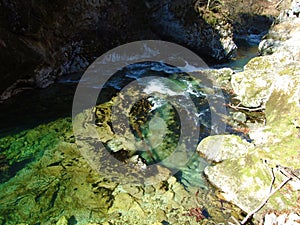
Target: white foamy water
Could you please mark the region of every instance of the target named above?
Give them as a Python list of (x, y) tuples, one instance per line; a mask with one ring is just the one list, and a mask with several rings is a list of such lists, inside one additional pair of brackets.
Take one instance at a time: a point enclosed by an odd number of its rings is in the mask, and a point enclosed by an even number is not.
[(190, 72), (194, 72), (206, 69), (205, 66), (205, 65), (201, 67), (196, 66), (192, 65), (185, 61), (185, 66), (182, 67), (178, 67), (178, 70), (179, 68), (182, 72), (186, 72), (186, 73)]
[(174, 96), (185, 95), (183, 90), (174, 90), (176, 89), (172, 87), (168, 87), (171, 85), (169, 85), (165, 82), (162, 82), (165, 80), (161, 79), (152, 79), (144, 89), (143, 92), (149, 95), (155, 93), (155, 92), (169, 96)]
[(152, 105), (150, 112), (162, 107), (164, 105), (167, 103), (165, 100), (159, 98), (151, 97), (149, 98), (148, 99)]
[(105, 55), (105, 56), (100, 62), (101, 64), (118, 63), (123, 62), (127, 64), (131, 61), (135, 61), (143, 59), (144, 60), (148, 58), (150, 59), (160, 54), (159, 50), (153, 49), (150, 47), (145, 43), (142, 50), (136, 49), (128, 49), (128, 51), (132, 54), (124, 54), (124, 52), (113, 52), (110, 54)]

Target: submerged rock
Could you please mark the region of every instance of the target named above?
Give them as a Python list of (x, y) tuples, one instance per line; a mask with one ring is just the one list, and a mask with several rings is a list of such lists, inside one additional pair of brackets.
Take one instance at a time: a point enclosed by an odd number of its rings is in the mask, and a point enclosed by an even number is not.
[[(83, 156), (71, 139), (65, 138), (52, 146), (44, 148), (41, 156), (20, 170), (16, 175), (0, 185), (0, 224), (56, 224), (60, 225), (69, 224), (76, 224), (80, 225), (97, 224), (137, 224), (153, 224), (165, 223), (174, 224), (189, 224), (194, 225), (199, 224), (194, 217), (185, 215), (193, 208), (205, 207), (208, 217), (203, 218), (203, 222), (223, 222), (227, 220), (229, 213), (233, 210), (239, 215), (239, 210), (226, 203), (217, 202), (213, 189), (209, 191), (196, 188), (188, 190), (174, 177), (167, 173), (169, 169), (157, 166), (159, 178), (152, 176), (147, 184), (137, 182), (122, 171), (115, 170), (102, 173), (91, 166)], [(60, 120), (51, 123), (49, 127), (56, 127), (58, 137), (62, 134), (58, 131), (64, 131), (65, 120)], [(22, 133), (25, 140), (36, 129)], [(115, 176), (121, 176), (122, 183), (116, 182)], [(12, 140), (16, 142), (20, 140)]]

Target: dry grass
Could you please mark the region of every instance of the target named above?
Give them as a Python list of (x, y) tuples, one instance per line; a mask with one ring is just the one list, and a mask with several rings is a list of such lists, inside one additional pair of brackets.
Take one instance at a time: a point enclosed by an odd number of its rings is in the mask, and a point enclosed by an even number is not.
[[(246, 13), (250, 13), (262, 15), (270, 15), (275, 16), (279, 15), (280, 7), (275, 8), (277, 7), (276, 6), (279, 1), (280, 0), (223, 0), (228, 9), (231, 13), (240, 12)], [(285, 1), (281, 4), (285, 4), (286, 1), (291, 1), (289, 0), (283, 0)]]

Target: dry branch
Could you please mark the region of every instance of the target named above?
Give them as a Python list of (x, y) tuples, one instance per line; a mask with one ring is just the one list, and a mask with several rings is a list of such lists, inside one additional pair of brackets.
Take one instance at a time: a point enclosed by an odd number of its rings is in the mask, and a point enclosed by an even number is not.
[(269, 198), (273, 195), (279, 190), (289, 181), (293, 178), (289, 177), (286, 177), (286, 179), (275, 189), (270, 193), (258, 207), (249, 213), (248, 214), (241, 223), (242, 225), (246, 223), (250, 217), (251, 217), (257, 212), (268, 202)]
[[(292, 173), (288, 171), (284, 168), (280, 166), (277, 166), (277, 167), (279, 170), (286, 178), (277, 188), (270, 192), (270, 193), (259, 206), (252, 211), (248, 213), (248, 214), (240, 224), (242, 225), (244, 224), (257, 212), (267, 203), (271, 196), (275, 194), (278, 191), (289, 181), (294, 178), (298, 179), (300, 178), (296, 176)], [(272, 169), (272, 184), (273, 184), (275, 177), (274, 178), (273, 167)]]
[(235, 110), (245, 110), (251, 112), (257, 111), (261, 111), (265, 109), (265, 107), (250, 108), (246, 107), (240, 106), (240, 102), (238, 105), (229, 104), (225, 105)]

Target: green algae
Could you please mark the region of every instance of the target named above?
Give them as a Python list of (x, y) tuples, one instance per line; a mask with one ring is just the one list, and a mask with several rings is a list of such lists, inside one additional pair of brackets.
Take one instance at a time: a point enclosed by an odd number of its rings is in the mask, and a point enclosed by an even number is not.
[[(25, 130), (17, 134), (12, 135), (0, 138), (0, 154), (7, 160), (8, 167), (4, 172), (5, 173), (9, 172), (11, 177), (17, 172), (24, 167), (30, 162), (37, 160), (41, 157), (46, 149), (50, 149), (55, 147), (60, 141), (74, 142), (74, 139), (72, 137), (71, 120), (72, 119), (68, 118), (57, 120), (48, 124), (44, 124), (30, 130)], [(6, 177), (2, 182), (10, 178), (6, 176)]]
[(60, 216), (63, 215), (70, 219), (72, 217), (81, 222), (77, 224), (85, 224), (89, 221), (96, 221), (100, 222), (105, 220), (109, 206), (111, 206), (113, 198), (111, 194), (112, 190), (115, 186), (107, 181), (96, 172), (89, 167), (78, 151), (75, 144), (61, 142), (54, 147), (44, 151), (44, 155), (38, 160), (33, 162), (25, 168), (19, 171), (18, 174), (6, 182), (0, 185), (0, 222), (7, 224), (12, 224), (25, 223), (34, 224), (38, 223), (45, 224), (56, 224)]

